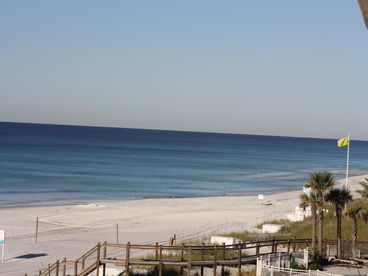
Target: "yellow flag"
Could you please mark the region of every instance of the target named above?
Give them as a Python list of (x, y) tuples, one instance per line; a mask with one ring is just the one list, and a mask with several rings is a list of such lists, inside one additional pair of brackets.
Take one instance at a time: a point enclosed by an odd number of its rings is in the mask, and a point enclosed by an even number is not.
[(349, 142), (349, 137), (346, 137), (342, 138), (337, 141), (337, 145), (338, 147), (347, 146)]

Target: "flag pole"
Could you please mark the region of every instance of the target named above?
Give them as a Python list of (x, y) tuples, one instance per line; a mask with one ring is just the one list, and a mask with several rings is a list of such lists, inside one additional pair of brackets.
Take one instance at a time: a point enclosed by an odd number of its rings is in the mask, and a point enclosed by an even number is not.
[(348, 138), (347, 153), (347, 159), (346, 174), (345, 188), (348, 188), (348, 180), (349, 172), (348, 174), (349, 166), (349, 162), (350, 146), (350, 133), (348, 133)]

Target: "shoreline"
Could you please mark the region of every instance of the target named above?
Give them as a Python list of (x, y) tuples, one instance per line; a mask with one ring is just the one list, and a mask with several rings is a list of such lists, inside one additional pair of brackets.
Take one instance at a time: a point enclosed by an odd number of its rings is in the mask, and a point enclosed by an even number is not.
[[(210, 196), (192, 196), (184, 197), (186, 196), (156, 197), (145, 196), (119, 197), (105, 197), (97, 198), (91, 197), (67, 199), (69, 198), (62, 198), (46, 200), (40, 200), (21, 202), (17, 202), (8, 204), (8, 205), (0, 203), (0, 209), (17, 208), (40, 207), (62, 206), (81, 205), (85, 204), (102, 203), (116, 203), (123, 202), (144, 200), (151, 199), (181, 199), (202, 198), (225, 197), (233, 197), (256, 196), (259, 194), (268, 195), (280, 194), (281, 193), (293, 191), (298, 191), (302, 189), (302, 184), (299, 188), (295, 187), (291, 188), (289, 187), (285, 187), (277, 189), (264, 191), (248, 191), (230, 192), (226, 192), (222, 195)], [(368, 176), (368, 171), (360, 171), (358, 170), (353, 172), (349, 178), (364, 176), (364, 175)], [(336, 178), (336, 183), (342, 182), (346, 178)], [(64, 203), (57, 203), (53, 204), (49, 202), (66, 202)]]
[[(148, 244), (158, 242), (168, 242), (169, 238), (176, 234), (179, 242), (234, 231), (252, 230), (258, 224), (268, 220), (284, 218), (288, 212), (293, 212), (295, 207), (299, 205), (299, 196), (302, 192), (302, 184), (300, 189), (265, 195), (264, 203), (270, 201), (273, 205), (260, 204), (256, 195), (248, 196), (226, 196), (210, 197), (143, 199), (121, 202), (112, 202), (104, 203), (97, 201), (90, 204), (13, 207), (0, 208), (0, 227), (5, 230), (5, 241), (6, 245), (5, 262), (0, 265), (0, 272), (9, 275), (19, 275), (26, 272), (37, 272), (38, 269), (65, 257), (75, 259), (94, 246), (100, 241), (116, 242), (116, 224), (119, 224), (119, 243), (125, 243), (129, 241), (133, 244)], [(363, 180), (368, 175), (350, 176), (351, 190), (356, 190), (357, 182)], [(35, 243), (35, 224), (39, 216), (38, 243)], [(35, 254), (40, 257), (28, 258), (21, 257), (30, 253)], [(336, 186), (343, 186), (345, 179), (336, 180)]]

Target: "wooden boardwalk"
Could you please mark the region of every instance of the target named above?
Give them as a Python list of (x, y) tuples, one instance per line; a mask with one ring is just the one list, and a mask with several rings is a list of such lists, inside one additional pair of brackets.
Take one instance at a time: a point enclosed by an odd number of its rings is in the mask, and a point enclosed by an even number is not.
[[(95, 276), (105, 276), (106, 265), (112, 265), (124, 267), (126, 276), (128, 276), (131, 267), (136, 266), (146, 266), (158, 268), (158, 276), (162, 276), (163, 267), (179, 267), (183, 273), (185, 268), (187, 275), (190, 276), (193, 267), (200, 268), (201, 276), (205, 267), (213, 269), (213, 276), (217, 275), (218, 268), (222, 269), (220, 274), (224, 275), (224, 267), (235, 267), (241, 273), (241, 267), (246, 264), (255, 263), (257, 258), (263, 255), (276, 254), (283, 254), (288, 255), (300, 248), (310, 247), (311, 239), (277, 239), (252, 242), (246, 242), (233, 245), (196, 245), (192, 246), (183, 244), (171, 246), (159, 245), (160, 244), (150, 245), (112, 244), (106, 242), (98, 244), (76, 260), (73, 261), (65, 259), (56, 262), (45, 269), (39, 272), (39, 276), (65, 276), (69, 275), (78, 276), (85, 276), (95, 272)], [(335, 240), (330, 240), (324, 239), (324, 247), (337, 244)], [(368, 241), (359, 241), (359, 244), (363, 244), (368, 245)], [(350, 241), (343, 241), (349, 245)]]

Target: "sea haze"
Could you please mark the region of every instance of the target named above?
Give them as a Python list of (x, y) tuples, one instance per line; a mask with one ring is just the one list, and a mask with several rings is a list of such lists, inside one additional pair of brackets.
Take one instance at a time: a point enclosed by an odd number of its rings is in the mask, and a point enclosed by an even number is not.
[[(337, 148), (336, 140), (249, 135), (205, 133), (134, 129), (13, 123), (0, 123), (0, 206), (78, 203), (84, 203), (100, 200), (128, 200), (136, 198), (183, 197), (199, 197), (269, 193), (301, 188), (309, 173), (318, 170), (331, 170), (337, 178), (343, 175), (345, 167), (346, 148)], [(351, 141), (351, 168), (355, 174), (365, 173), (368, 156), (368, 141)]]

